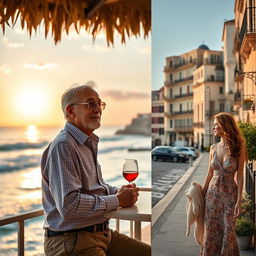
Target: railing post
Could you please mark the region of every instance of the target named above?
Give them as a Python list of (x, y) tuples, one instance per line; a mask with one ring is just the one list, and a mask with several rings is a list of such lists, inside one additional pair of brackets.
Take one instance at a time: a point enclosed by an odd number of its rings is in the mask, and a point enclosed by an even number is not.
[(130, 224), (130, 237), (132, 237), (133, 239), (134, 235), (133, 226), (133, 222), (131, 219)]
[(24, 221), (19, 221), (18, 224), (18, 256), (24, 256)]

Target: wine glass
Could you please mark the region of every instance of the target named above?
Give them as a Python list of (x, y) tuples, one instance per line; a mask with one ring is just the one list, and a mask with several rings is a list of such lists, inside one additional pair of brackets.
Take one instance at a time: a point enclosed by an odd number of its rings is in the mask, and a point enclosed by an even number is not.
[(133, 159), (125, 159), (124, 165), (123, 166), (123, 170), (122, 172), (124, 177), (129, 183), (129, 184), (137, 178), (139, 171), (138, 167), (138, 163), (137, 160)]

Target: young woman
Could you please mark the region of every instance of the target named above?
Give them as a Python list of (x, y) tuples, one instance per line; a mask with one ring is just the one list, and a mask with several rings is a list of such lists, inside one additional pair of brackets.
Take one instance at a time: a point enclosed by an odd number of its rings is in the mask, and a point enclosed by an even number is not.
[(239, 251), (235, 231), (235, 226), (236, 218), (241, 214), (241, 198), (243, 186), (243, 172), (246, 155), (245, 142), (243, 137), (232, 115), (228, 113), (220, 113), (215, 116), (213, 129), (214, 135), (221, 137), (220, 142), (211, 146), (208, 171), (203, 188), (203, 194), (205, 201), (205, 224), (203, 245), (201, 251), (201, 256), (239, 256)]

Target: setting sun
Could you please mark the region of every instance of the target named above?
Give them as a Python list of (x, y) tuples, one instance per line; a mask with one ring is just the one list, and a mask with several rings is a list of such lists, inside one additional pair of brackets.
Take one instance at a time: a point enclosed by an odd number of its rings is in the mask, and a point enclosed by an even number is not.
[(23, 90), (17, 95), (16, 100), (16, 106), (18, 111), (24, 118), (28, 118), (30, 117), (34, 118), (36, 117), (40, 117), (45, 114), (46, 106), (46, 97), (44, 91), (39, 89), (33, 88), (26, 88), (28, 89), (23, 88)]

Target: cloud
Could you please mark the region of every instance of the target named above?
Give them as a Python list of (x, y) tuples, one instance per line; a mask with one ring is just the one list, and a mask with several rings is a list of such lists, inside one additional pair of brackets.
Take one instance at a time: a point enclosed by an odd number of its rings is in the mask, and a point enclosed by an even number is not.
[(145, 99), (150, 98), (150, 95), (148, 93), (136, 92), (127, 91), (119, 90), (104, 90), (106, 91), (102, 91), (101, 94), (102, 95), (105, 97), (107, 97), (111, 98), (115, 100), (121, 100), (119, 101), (134, 99)]
[(24, 68), (33, 69), (39, 70), (48, 69), (56, 68), (57, 64), (55, 63), (47, 63), (39, 62), (41, 63), (33, 64), (24, 64), (23, 66)]
[(11, 74), (12, 72), (11, 68), (7, 65), (1, 65), (0, 67), (0, 71), (7, 75)]
[(4, 37), (3, 40), (4, 43), (7, 47), (12, 48), (23, 48), (25, 46), (24, 43), (10, 42), (8, 38), (6, 37)]

